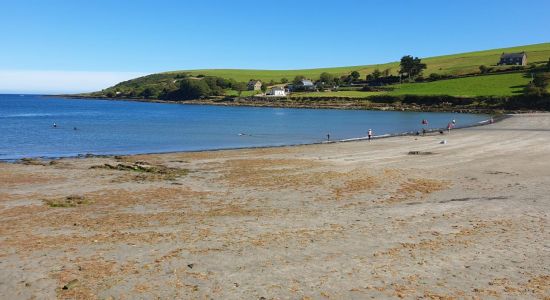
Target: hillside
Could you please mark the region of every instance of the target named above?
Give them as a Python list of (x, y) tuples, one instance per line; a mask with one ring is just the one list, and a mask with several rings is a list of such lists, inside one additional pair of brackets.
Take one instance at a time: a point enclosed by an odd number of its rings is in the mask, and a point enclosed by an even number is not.
[(333, 97), (364, 98), (365, 96), (382, 95), (382, 94), (395, 96), (402, 95), (447, 95), (459, 97), (500, 96), (511, 96), (521, 94), (525, 85), (529, 83), (530, 79), (523, 73), (512, 73), (506, 74), (476, 76), (430, 82), (412, 83), (408, 83), (392, 85), (392, 90), (380, 92), (348, 91), (301, 93), (294, 94), (295, 97)]
[[(391, 74), (396, 75), (400, 66), (397, 61), (384, 64), (297, 70), (255, 70), (241, 69), (181, 70), (154, 74), (123, 82), (92, 95), (96, 96), (149, 98), (143, 93), (147, 89), (151, 90), (153, 96), (163, 91), (170, 91), (178, 88), (178, 82), (184, 78), (198, 78), (214, 76), (237, 82), (246, 82), (251, 79), (257, 79), (266, 82), (280, 82), (284, 78), (290, 81), (296, 76), (301, 75), (314, 80), (318, 79), (321, 73), (326, 72), (338, 77), (348, 75), (353, 71), (358, 71), (363, 79), (375, 69), (384, 70), (388, 69)], [(530, 80), (520, 73), (479, 76), (427, 82), (393, 85), (389, 91), (375, 92), (348, 91), (315, 93), (308, 93), (309, 97), (321, 96), (326, 97), (366, 97), (383, 93), (390, 95), (437, 95), (466, 96), (509, 96), (519, 93)], [(492, 68), (496, 71), (511, 68), (507, 66), (495, 66), (502, 52), (526, 52), (528, 57), (528, 64), (547, 62), (550, 56), (550, 43), (537, 44), (464, 53), (433, 57), (422, 58), (422, 62), (427, 64), (427, 68), (423, 73), (425, 77), (433, 73), (444, 75), (458, 76), (469, 75), (480, 75), (479, 66), (484, 65)], [(230, 96), (237, 96), (237, 92), (228, 88), (223, 94)], [(252, 93), (244, 92), (241, 96), (247, 96)]]
[[(538, 44), (480, 51), (425, 58), (421, 60), (429, 66), (424, 72), (425, 74), (436, 73), (441, 74), (460, 75), (478, 72), (479, 65), (494, 66), (499, 60), (500, 55), (504, 52), (527, 52), (529, 64), (530, 63), (547, 61), (550, 56), (550, 43)], [(399, 68), (399, 61), (373, 65), (365, 65), (329, 68), (308, 69), (294, 70), (271, 70), (221, 69), (177, 71), (161, 73), (162, 74), (171, 74), (188, 73), (194, 75), (219, 76), (219, 77), (235, 79), (237, 81), (247, 81), (252, 78), (268, 82), (272, 80), (277, 82), (284, 78), (291, 79), (298, 75), (302, 75), (311, 79), (318, 79), (321, 73), (326, 72), (339, 76), (346, 75), (353, 71), (358, 71), (362, 78), (377, 68), (381, 70), (390, 68), (392, 74), (396, 75)]]

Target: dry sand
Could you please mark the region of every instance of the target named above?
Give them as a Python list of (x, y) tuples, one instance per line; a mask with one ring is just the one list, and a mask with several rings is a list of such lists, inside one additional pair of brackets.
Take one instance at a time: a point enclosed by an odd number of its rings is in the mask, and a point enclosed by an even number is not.
[[(445, 136), (400, 137), (381, 140), (278, 148), (132, 156), (111, 158), (64, 159), (54, 162), (0, 163), (0, 299), (157, 299), (315, 299), (418, 298), (425, 299), (550, 298), (550, 114), (528, 114), (512, 117), (496, 124), (454, 131)], [(117, 168), (117, 164), (145, 166), (146, 172)], [(422, 155), (409, 155), (409, 151), (429, 152)]]

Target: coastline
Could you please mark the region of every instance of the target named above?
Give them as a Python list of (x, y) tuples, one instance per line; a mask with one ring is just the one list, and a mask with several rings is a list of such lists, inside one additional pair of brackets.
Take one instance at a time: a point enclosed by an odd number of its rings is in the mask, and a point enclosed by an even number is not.
[[(15, 162), (19, 162), (27, 160), (55, 160), (62, 159), (102, 157), (128, 156), (151, 155), (157, 155), (181, 153), (195, 153), (221, 151), (236, 150), (267, 149), (272, 148), (297, 147), (311, 145), (318, 145), (353, 142), (368, 140), (368, 137), (363, 136), (361, 137), (355, 137), (331, 141), (325, 141), (309, 143), (304, 143), (276, 145), (256, 146), (234, 147), (195, 150), (187, 151), (183, 150), (179, 151), (153, 152), (127, 153), (100, 154), (88, 153), (80, 153), (75, 155), (61, 156), (40, 156), (24, 157), (16, 159), (6, 159), (0, 158), (0, 162), (6, 162), (10, 163)], [(412, 130), (412, 131), (389, 133), (382, 135), (375, 135), (371, 138), (374, 140), (400, 137), (405, 136), (417, 136), (421, 132)], [(466, 125), (454, 127), (452, 131), (491, 124), (488, 119), (480, 122)], [(512, 116), (509, 114), (501, 114), (491, 117), (494, 124)], [(428, 136), (440, 135), (438, 131), (448, 131), (444, 128), (430, 128), (425, 135)]]
[[(548, 213), (550, 135), (550, 114), (524, 114), (511, 116), (493, 124), (456, 130), (445, 136), (448, 144), (440, 144), (440, 136), (402, 136), (380, 140), (308, 145), (304, 146), (104, 157), (68, 158), (53, 162), (0, 164), (0, 218), (5, 221), (0, 231), (3, 238), (0, 294), (10, 298), (113, 298), (146, 296), (165, 298), (288, 298), (319, 297), (320, 292), (333, 298), (465, 298), (544, 298), (550, 291), (549, 261), (545, 242), (550, 239)], [(71, 282), (78, 282), (73, 288), (62, 289)]]
[(45, 97), (56, 97), (70, 99), (85, 99), (115, 101), (125, 101), (188, 105), (206, 105), (223, 106), (246, 107), (284, 108), (305, 109), (324, 109), (357, 110), (392, 111), (431, 112), (475, 113), (480, 114), (491, 114), (496, 115), (516, 113), (532, 113), (540, 111), (526, 110), (509, 110), (498, 108), (476, 108), (456, 106), (438, 105), (422, 105), (394, 104), (370, 102), (369, 98), (331, 98), (332, 100), (327, 102), (326, 99), (321, 98), (317, 101), (305, 101), (308, 103), (296, 103), (300, 101), (287, 101), (283, 99), (270, 98), (270, 99), (253, 97), (249, 98), (237, 98), (229, 100), (225, 100), (222, 98), (208, 99), (184, 100), (171, 100), (128, 98), (111, 98), (100, 96), (70, 95), (42, 95)]

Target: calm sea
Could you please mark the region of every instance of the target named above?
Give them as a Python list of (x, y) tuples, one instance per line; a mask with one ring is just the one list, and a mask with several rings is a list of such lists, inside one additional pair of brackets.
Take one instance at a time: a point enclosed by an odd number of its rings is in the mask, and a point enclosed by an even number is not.
[(0, 95), (0, 160), (9, 160), (27, 157), (53, 157), (76, 156), (80, 154), (129, 154), (216, 149), (313, 143), (325, 140), (328, 132), (332, 141), (365, 136), (369, 128), (377, 135), (422, 130), (421, 119), (428, 119), (432, 128), (445, 126), (453, 119), (463, 126), (486, 120), (489, 116), (470, 114), (400, 112), (266, 108), (206, 106), (81, 99), (77, 100), (30, 95)]

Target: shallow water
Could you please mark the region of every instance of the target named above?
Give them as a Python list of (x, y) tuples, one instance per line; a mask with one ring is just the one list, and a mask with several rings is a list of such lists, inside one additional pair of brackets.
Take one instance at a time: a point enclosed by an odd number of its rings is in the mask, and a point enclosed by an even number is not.
[(187, 105), (83, 99), (68, 99), (30, 95), (0, 95), (0, 159), (5, 160), (27, 157), (60, 157), (91, 153), (96, 154), (128, 154), (217, 149), (314, 143), (324, 141), (328, 132), (332, 141), (365, 136), (368, 130), (372, 129), (376, 135), (422, 130), (421, 119), (429, 119), (429, 128), (444, 128), (452, 119), (456, 119), (459, 126), (466, 126), (488, 119), (487, 115), (444, 113), (342, 110), (230, 107), (199, 105)]

